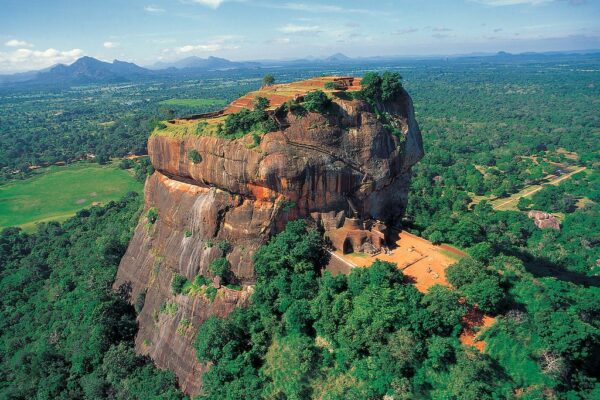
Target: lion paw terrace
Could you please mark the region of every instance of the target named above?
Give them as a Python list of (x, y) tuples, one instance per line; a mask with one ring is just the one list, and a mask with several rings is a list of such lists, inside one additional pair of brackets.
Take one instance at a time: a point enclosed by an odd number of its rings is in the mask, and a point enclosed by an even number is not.
[[(168, 124), (179, 125), (193, 123), (203, 121), (210, 124), (223, 122), (225, 116), (235, 113), (243, 109), (252, 110), (254, 101), (257, 97), (263, 97), (269, 100), (269, 106), (267, 111), (272, 112), (290, 100), (296, 100), (301, 101), (304, 95), (312, 91), (321, 90), (326, 93), (343, 92), (351, 92), (361, 90), (360, 86), (361, 78), (348, 76), (326, 76), (288, 83), (276, 84), (268, 86), (264, 86), (258, 90), (250, 92), (229, 104), (225, 109), (214, 112), (194, 115), (187, 117), (168, 120)], [(327, 85), (330, 83), (334, 85)]]

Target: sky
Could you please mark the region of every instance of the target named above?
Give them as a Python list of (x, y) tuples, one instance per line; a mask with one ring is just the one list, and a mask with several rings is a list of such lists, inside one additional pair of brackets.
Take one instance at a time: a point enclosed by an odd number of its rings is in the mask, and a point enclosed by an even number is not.
[(59, 63), (70, 63), (84, 55), (109, 61), (115, 59), (150, 65), (158, 61), (170, 61), (190, 56), (214, 56), (237, 60), (280, 59), (327, 56), (339, 52), (351, 57), (378, 56), (446, 55), (504, 51), (513, 52), (600, 49), (600, 0), (374, 0), (364, 1), (346, 0), (330, 1), (320, 0), (286, 1), (264, 0), (0, 0), (0, 74), (40, 69)]

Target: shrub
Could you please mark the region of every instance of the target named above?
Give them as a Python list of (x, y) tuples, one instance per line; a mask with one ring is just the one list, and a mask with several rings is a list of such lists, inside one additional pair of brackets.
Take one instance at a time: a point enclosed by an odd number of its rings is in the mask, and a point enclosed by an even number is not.
[(270, 104), (270, 102), (266, 97), (256, 96), (253, 102), (253, 106), (255, 110), (259, 110), (263, 111), (267, 109)]
[(223, 254), (227, 254), (232, 250), (232, 246), (229, 242), (225, 240), (222, 240), (217, 243), (217, 248), (223, 252)]
[(178, 306), (176, 303), (168, 302), (164, 302), (166, 303), (162, 303), (160, 309), (160, 313), (163, 313), (171, 316), (176, 314), (178, 310)]
[(212, 303), (214, 300), (217, 294), (217, 290), (215, 287), (211, 286), (209, 286), (206, 290), (205, 295), (208, 300)]
[(202, 158), (198, 151), (194, 149), (192, 149), (188, 151), (188, 159), (195, 164), (200, 163), (202, 160)]
[(176, 273), (177, 274), (174, 274), (172, 278), (171, 285), (172, 293), (176, 295), (181, 294), (184, 287), (188, 281), (185, 277), (181, 275)]
[(251, 148), (253, 148), (259, 146), (261, 142), (261, 138), (259, 134), (256, 133), (252, 133), (252, 143), (246, 147)]
[(304, 116), (307, 112), (306, 108), (295, 100), (293, 99), (289, 99), (284, 105), (284, 111), (288, 111), (297, 117), (299, 117)]
[(119, 168), (122, 169), (127, 170), (133, 168), (134, 164), (134, 163), (132, 160), (128, 159), (122, 159), (119, 163)]
[(146, 290), (142, 290), (138, 295), (135, 302), (134, 307), (135, 310), (138, 315), (141, 311), (145, 303), (146, 294)]
[(157, 209), (153, 207), (148, 210), (147, 215), (148, 222), (151, 224), (154, 224), (157, 220), (159, 216), (158, 211), (156, 210)]
[(226, 258), (222, 257), (210, 263), (209, 269), (214, 276), (218, 276), (224, 279), (230, 274), (230, 263)]
[(281, 202), (281, 206), (282, 210), (286, 212), (296, 207), (296, 203), (293, 200), (285, 199)]
[(191, 281), (186, 281), (181, 290), (181, 293), (192, 296), (203, 292), (202, 287), (209, 284), (209, 282), (203, 275), (199, 274)]
[(331, 101), (324, 92), (320, 90), (316, 90), (308, 93), (304, 96), (304, 107), (310, 112), (325, 113), (328, 109), (331, 104)]
[(336, 81), (332, 82), (326, 82), (324, 86), (325, 89), (330, 90), (344, 90), (346, 89), (345, 86), (344, 86), (338, 82), (334, 82)]
[(221, 134), (227, 137), (240, 137), (253, 131), (257, 131), (261, 133), (266, 133), (278, 128), (275, 123), (264, 110), (258, 109), (251, 110), (243, 109), (236, 113), (227, 115)]
[(203, 134), (205, 129), (208, 127), (208, 123), (206, 121), (202, 121), (200, 122), (199, 122), (196, 128), (196, 133), (197, 135), (201, 135)]

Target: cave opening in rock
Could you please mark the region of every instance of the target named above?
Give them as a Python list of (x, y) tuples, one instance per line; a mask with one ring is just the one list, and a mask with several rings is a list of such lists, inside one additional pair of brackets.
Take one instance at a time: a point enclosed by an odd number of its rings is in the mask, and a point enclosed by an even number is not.
[(349, 254), (354, 252), (354, 249), (351, 241), (350, 238), (346, 238), (343, 244), (343, 254)]

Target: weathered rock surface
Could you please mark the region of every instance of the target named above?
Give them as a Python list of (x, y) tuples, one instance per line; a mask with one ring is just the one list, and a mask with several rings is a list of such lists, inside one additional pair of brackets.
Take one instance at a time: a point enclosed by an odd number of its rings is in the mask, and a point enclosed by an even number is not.
[[(185, 392), (196, 394), (201, 388), (201, 374), (205, 367), (196, 362), (193, 342), (198, 326), (211, 315), (224, 316), (248, 300), (253, 280), (252, 254), (260, 244), (282, 229), (288, 220), (301, 217), (313, 219), (325, 232), (342, 227), (346, 216), (379, 221), (387, 225), (398, 225), (406, 207), (411, 168), (423, 155), (422, 141), (409, 96), (405, 92), (394, 101), (380, 106), (392, 115), (394, 125), (402, 132), (402, 137), (393, 136), (380, 122), (366, 102), (335, 99), (330, 115), (311, 113), (301, 118), (289, 114), (277, 117), (283, 129), (263, 135), (258, 146), (252, 147), (250, 134), (238, 140), (202, 136), (176, 137), (154, 133), (147, 146), (156, 173), (148, 179), (145, 189), (145, 209), (130, 245), (120, 265), (115, 286), (130, 284), (132, 303), (145, 291), (145, 302), (138, 317), (140, 326), (136, 341), (137, 350), (152, 357), (158, 366), (175, 371)], [(199, 274), (212, 278), (207, 265), (224, 254), (227, 258), (238, 281), (245, 287), (240, 292), (221, 287), (213, 303), (201, 295), (173, 295), (171, 289), (172, 274), (178, 273), (192, 280)], [(154, 224), (149, 223), (145, 214), (151, 206), (158, 211), (158, 218)], [(189, 160), (188, 154), (193, 148), (201, 155), (201, 161), (196, 163)], [(226, 240), (233, 249), (225, 254), (216, 244)]]

